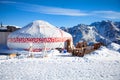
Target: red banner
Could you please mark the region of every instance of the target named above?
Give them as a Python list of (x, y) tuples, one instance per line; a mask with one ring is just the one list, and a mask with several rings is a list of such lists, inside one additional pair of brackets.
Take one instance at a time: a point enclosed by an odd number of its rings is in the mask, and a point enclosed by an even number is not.
[(12, 42), (21, 43), (27, 43), (28, 42), (37, 43), (50, 42), (64, 42), (69, 39), (72, 39), (69, 37), (59, 38), (55, 37), (57, 38), (8, 38), (8, 42)]

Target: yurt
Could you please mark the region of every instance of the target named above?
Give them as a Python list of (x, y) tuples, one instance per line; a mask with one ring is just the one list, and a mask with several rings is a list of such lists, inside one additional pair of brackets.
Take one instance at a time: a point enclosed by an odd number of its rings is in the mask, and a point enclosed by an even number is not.
[(72, 42), (72, 37), (69, 33), (65, 32), (62, 30), (56, 27), (45, 21), (39, 20), (35, 20), (37, 21), (34, 21), (30, 23), (24, 27), (16, 31), (11, 33), (12, 34), (9, 34), (7, 42), (7, 45), (9, 49), (20, 49), (29, 50), (30, 47), (32, 47), (32, 50), (35, 52), (39, 52), (39, 51), (52, 49), (59, 48), (65, 48), (72, 47), (73, 43)]

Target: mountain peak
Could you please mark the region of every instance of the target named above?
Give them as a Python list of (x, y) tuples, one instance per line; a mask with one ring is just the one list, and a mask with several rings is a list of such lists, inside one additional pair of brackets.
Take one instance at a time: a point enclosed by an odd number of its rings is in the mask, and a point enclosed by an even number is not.
[(115, 22), (108, 20), (103, 20), (100, 22), (95, 22), (90, 25), (80, 24), (78, 24), (78, 25), (71, 28), (68, 28), (67, 31), (68, 32), (71, 34), (72, 34), (74, 42), (74, 44), (75, 44), (80, 41), (83, 40), (87, 41), (88, 43), (91, 42), (101, 42), (105, 44), (108, 44), (110, 42), (115, 42), (120, 44), (120, 35), (119, 37), (120, 33), (120, 22)]

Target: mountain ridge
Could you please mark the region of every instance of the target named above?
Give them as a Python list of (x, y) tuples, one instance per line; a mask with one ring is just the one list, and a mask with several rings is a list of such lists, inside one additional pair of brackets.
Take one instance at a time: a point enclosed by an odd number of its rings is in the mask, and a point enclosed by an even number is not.
[(73, 43), (75, 44), (80, 41), (87, 41), (88, 43), (89, 44), (98, 42), (102, 42), (103, 44), (107, 45), (112, 42), (114, 42), (120, 44), (120, 22), (115, 22), (108, 20), (106, 21), (104, 20), (100, 22), (94, 22), (89, 25), (83, 24), (79, 24), (75, 26), (69, 28), (61, 27), (61, 29), (71, 34), (73, 38)]

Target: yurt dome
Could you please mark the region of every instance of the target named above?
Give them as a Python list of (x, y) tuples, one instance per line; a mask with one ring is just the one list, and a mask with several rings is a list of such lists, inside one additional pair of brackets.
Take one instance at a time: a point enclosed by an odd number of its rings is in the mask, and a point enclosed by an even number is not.
[[(34, 21), (22, 28), (16, 31), (11, 33), (8, 37), (7, 44), (8, 48), (13, 49), (22, 49), (29, 50), (29, 49), (32, 45), (33, 51), (40, 51), (46, 48), (48, 51), (48, 49), (61, 48), (65, 48), (67, 43), (68, 44), (69, 44), (70, 47), (72, 47), (72, 37), (69, 33), (65, 32), (62, 30), (52, 25), (45, 21), (39, 20), (35, 21)], [(68, 41), (70, 42), (67, 42)]]

